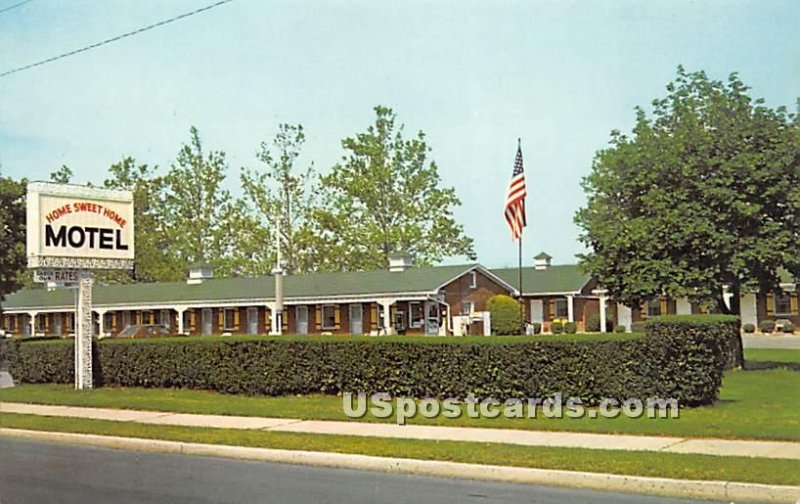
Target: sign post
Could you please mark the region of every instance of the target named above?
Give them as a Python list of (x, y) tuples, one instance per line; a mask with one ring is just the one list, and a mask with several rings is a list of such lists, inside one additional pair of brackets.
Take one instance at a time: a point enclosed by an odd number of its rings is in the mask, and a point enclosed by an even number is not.
[(82, 390), (92, 388), (92, 341), (94, 322), (92, 307), (92, 289), (95, 270), (107, 270), (132, 269), (134, 262), (134, 213), (132, 192), (44, 182), (31, 182), (27, 189), (27, 249), (28, 267), (34, 270), (35, 281), (76, 288), (76, 331), (74, 355), (75, 371), (75, 389)]

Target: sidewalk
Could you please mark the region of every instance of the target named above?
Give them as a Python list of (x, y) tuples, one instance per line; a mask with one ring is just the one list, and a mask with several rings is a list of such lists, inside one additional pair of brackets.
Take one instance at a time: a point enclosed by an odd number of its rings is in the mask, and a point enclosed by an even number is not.
[(254, 429), (284, 432), (427, 440), (440, 440), (497, 443), (518, 445), (694, 454), (800, 460), (800, 442), (755, 441), (670, 437), (621, 435), (481, 428), (385, 424), (375, 423), (329, 421), (172, 413), (145, 411), (39, 405), (0, 402), (0, 412), (95, 419), (175, 426), (233, 429)]

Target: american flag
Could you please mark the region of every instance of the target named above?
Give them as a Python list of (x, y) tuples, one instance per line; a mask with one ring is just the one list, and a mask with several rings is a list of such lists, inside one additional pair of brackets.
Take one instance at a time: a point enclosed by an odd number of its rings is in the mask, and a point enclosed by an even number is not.
[(520, 238), (522, 234), (522, 230), (526, 225), (525, 198), (527, 194), (523, 166), (523, 160), (521, 146), (518, 146), (514, 167), (506, 201), (505, 213), (505, 217), (511, 229), (512, 235), (512, 240), (516, 240)]

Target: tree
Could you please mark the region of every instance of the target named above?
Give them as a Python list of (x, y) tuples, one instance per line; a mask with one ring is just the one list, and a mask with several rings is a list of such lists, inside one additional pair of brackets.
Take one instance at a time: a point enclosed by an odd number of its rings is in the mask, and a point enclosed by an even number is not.
[[(679, 66), (677, 78), (667, 86), (668, 96), (653, 101), (652, 118), (639, 108), (631, 137), (614, 130), (609, 147), (596, 153), (591, 174), (583, 182), (589, 204), (578, 212), (575, 221), (583, 229), (581, 239), (591, 251), (581, 256), (582, 264), (616, 299), (632, 306), (661, 295), (716, 302), (721, 311), (738, 313), (739, 294), (742, 289), (759, 288), (766, 292), (778, 288), (780, 267), (800, 274), (800, 126), (797, 115), (789, 114), (784, 107), (773, 109), (747, 95), (748, 88), (733, 73), (726, 82), (711, 80), (702, 72), (688, 73)], [(723, 288), (732, 288), (734, 301), (729, 310), (723, 301)]]
[(73, 175), (72, 170), (66, 165), (62, 165), (59, 169), (55, 171), (50, 174), (50, 180), (53, 182), (63, 184), (67, 184), (71, 182)]
[(165, 210), (165, 179), (155, 175), (156, 167), (152, 168), (146, 164), (139, 164), (131, 157), (125, 157), (119, 162), (112, 165), (109, 169), (110, 177), (105, 180), (103, 186), (112, 189), (124, 189), (133, 191), (134, 207), (134, 238), (136, 250), (135, 267), (132, 275), (117, 272), (105, 275), (102, 281), (123, 283), (129, 281), (148, 282), (178, 280), (185, 275), (173, 256), (168, 253), (172, 240), (172, 235), (166, 223)]
[(403, 136), (403, 126), (395, 127), (396, 115), (391, 109), (379, 106), (375, 109), (377, 121), (364, 132), (341, 142), (347, 152), (342, 161), (321, 179), (324, 196), (324, 207), (315, 212), (314, 225), (318, 227), (315, 237), (319, 240), (315, 259), (322, 268), (332, 270), (356, 270), (386, 268), (390, 254), (398, 252), (408, 253), (419, 264), (437, 263), (447, 256), (463, 255), (474, 260), (473, 240), (465, 235), (463, 228), (453, 219), (453, 208), (461, 204), (453, 188), (442, 188), (437, 166), (429, 157), (431, 151), (422, 132), (407, 141)]
[(15, 291), (22, 287), (25, 272), (26, 258), (25, 242), (26, 212), (25, 196), (26, 192), (26, 184), (25, 179), (19, 182), (4, 176), (0, 173), (0, 300), (4, 299), (6, 295)]
[(169, 252), (172, 256), (172, 263), (178, 265), (180, 273), (184, 274), (190, 264), (199, 262), (212, 264), (223, 276), (230, 273), (230, 264), (225, 260), (236, 243), (236, 238), (243, 231), (230, 226), (235, 206), (229, 191), (222, 187), (226, 177), (227, 163), (225, 153), (221, 151), (204, 152), (197, 128), (191, 127), (189, 144), (184, 144), (164, 180), (166, 185), (164, 220), (170, 235)]
[[(241, 178), (242, 187), (252, 206), (253, 213), (263, 234), (275, 228), (276, 220), (280, 218), (280, 226), (282, 259), (287, 273), (307, 272), (314, 269), (310, 252), (313, 233), (309, 224), (315, 204), (314, 195), (316, 190), (312, 187), (313, 167), (298, 170), (295, 164), (305, 141), (305, 136), (301, 125), (280, 124), (278, 132), (271, 143), (263, 141), (257, 158), (266, 165), (266, 170), (242, 169)], [(269, 271), (274, 264), (274, 253), (267, 261), (272, 261), (265, 271)]]
[(486, 309), (490, 312), (490, 316), (492, 333), (498, 335), (513, 335), (522, 334), (523, 328), (519, 302), (508, 296), (500, 294), (496, 294), (488, 299), (486, 305)]

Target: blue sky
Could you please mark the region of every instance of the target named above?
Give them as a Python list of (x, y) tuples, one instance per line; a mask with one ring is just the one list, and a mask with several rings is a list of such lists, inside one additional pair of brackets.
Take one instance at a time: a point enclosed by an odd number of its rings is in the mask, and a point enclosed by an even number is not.
[[(480, 2), (272, 1), (238, 0), (205, 13), (68, 59), (0, 79), (0, 164), (5, 175), (43, 179), (62, 164), (71, 166), (78, 182), (103, 181), (109, 165), (126, 155), (167, 170), (192, 125), (198, 126), (206, 147), (228, 152), (231, 188), (237, 185), (240, 166), (253, 166), (259, 142), (273, 136), (280, 122), (303, 123), (308, 139), (302, 159), (325, 173), (342, 155), (340, 140), (365, 129), (374, 118), (372, 108), (378, 104), (393, 107), (409, 132), (424, 130), (445, 184), (455, 187), (464, 204), (455, 215), (474, 239), (480, 262), (488, 266), (515, 266), (517, 250), (501, 214), (518, 138), (522, 137), (529, 191), (524, 262), (543, 249), (558, 263), (570, 263), (582, 249), (572, 215), (585, 201), (579, 180), (589, 172), (595, 151), (606, 146), (611, 129), (630, 129), (636, 107), (662, 95), (678, 64), (722, 79), (734, 71), (772, 106), (785, 105), (794, 110), (800, 91), (800, 1), (506, 1)], [(0, 15), (0, 72), (86, 45), (212, 3), (208, 0), (145, 1), (36, 0)], [(2, 9), (18, 0), (0, 0)]]

